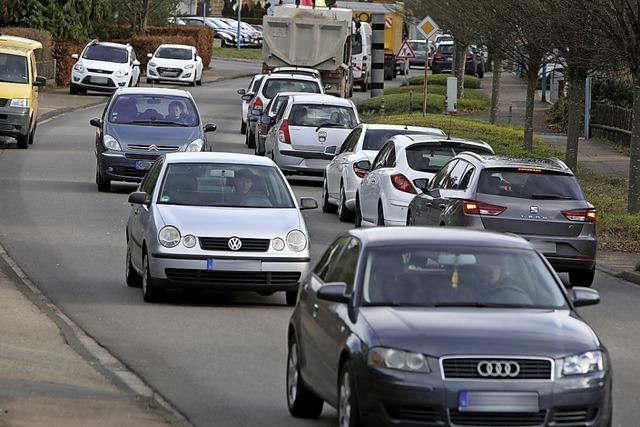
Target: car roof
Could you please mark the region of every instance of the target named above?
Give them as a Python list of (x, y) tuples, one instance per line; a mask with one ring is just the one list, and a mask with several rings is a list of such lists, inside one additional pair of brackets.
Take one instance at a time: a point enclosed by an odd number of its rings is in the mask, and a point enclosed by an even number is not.
[(190, 93), (186, 90), (165, 88), (149, 87), (125, 87), (118, 89), (117, 95), (128, 94), (155, 95), (164, 95), (186, 97), (191, 97)]
[(177, 153), (169, 153), (165, 154), (165, 159), (166, 163), (229, 163), (251, 165), (276, 167), (274, 163), (268, 157), (256, 156), (252, 154), (247, 154), (223, 152), (211, 152), (207, 153), (199, 152), (179, 152)]
[(0, 34), (0, 48), (11, 49), (17, 50), (21, 52), (24, 51), (29, 52), (27, 51), (38, 49), (42, 49), (42, 44), (38, 41), (22, 37), (9, 35), (4, 35)]
[(293, 104), (299, 103), (318, 104), (327, 104), (345, 106), (351, 107), (352, 105), (351, 101), (348, 99), (337, 97), (332, 95), (320, 94), (311, 94), (303, 93), (305, 94), (293, 95), (292, 100)]
[(397, 143), (404, 146), (411, 145), (415, 143), (440, 142), (456, 143), (472, 146), (487, 148), (493, 151), (492, 147), (484, 141), (453, 137), (443, 137), (435, 135), (405, 135), (401, 134), (394, 137)]
[(318, 82), (317, 78), (307, 74), (285, 73), (276, 73), (272, 74), (265, 75), (265, 78), (270, 79), (296, 80), (301, 80)]
[(475, 154), (474, 156), (482, 163), (484, 167), (491, 168), (532, 168), (558, 172), (573, 174), (570, 168), (561, 160), (553, 157), (547, 158), (521, 157), (498, 155), (483, 155)]
[(191, 49), (193, 49), (193, 46), (189, 45), (177, 44), (162, 44), (158, 47), (178, 48)]
[(110, 47), (114, 47), (126, 49), (130, 47), (130, 45), (120, 44), (121, 43), (105, 42), (93, 41), (88, 44), (89, 45), (101, 45)]
[(452, 227), (382, 227), (353, 229), (346, 233), (360, 239), (365, 246), (374, 247), (394, 246), (399, 245), (406, 246), (424, 244), (432, 245), (445, 248), (449, 245), (454, 246), (478, 246), (500, 248), (533, 250), (531, 244), (523, 238), (514, 234), (501, 233)]
[(378, 124), (362, 124), (363, 130), (383, 130), (416, 131), (433, 133), (434, 135), (439, 134), (446, 137), (446, 133), (442, 129), (433, 127), (408, 126), (402, 125)]
[(6, 46), (2, 46), (0, 43), (0, 53), (14, 55), (26, 57), (32, 50), (31, 49), (12, 47)]

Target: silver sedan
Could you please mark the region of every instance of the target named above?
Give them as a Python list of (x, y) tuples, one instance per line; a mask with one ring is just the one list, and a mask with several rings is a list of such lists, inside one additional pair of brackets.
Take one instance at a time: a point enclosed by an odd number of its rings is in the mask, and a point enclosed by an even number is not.
[(144, 301), (157, 302), (163, 298), (165, 288), (208, 288), (224, 290), (248, 290), (268, 294), (278, 291), (285, 291), (287, 304), (295, 305), (299, 281), (306, 275), (310, 262), (308, 232), (300, 210), (317, 208), (315, 199), (302, 198), (298, 204), (284, 176), (271, 160), (256, 156), (226, 153), (172, 153), (159, 158), (148, 172), (137, 191), (128, 196), (132, 207), (127, 226), (126, 282), (131, 287), (142, 287)]

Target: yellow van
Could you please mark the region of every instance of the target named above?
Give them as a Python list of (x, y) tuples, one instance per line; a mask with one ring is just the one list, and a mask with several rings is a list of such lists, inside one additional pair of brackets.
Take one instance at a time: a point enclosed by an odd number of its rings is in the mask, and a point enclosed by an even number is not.
[(37, 75), (35, 54), (33, 50), (42, 48), (42, 44), (36, 41), (20, 37), (0, 35), (0, 136), (9, 136), (17, 139), (18, 148), (27, 149), (29, 145), (33, 143), (36, 127), (38, 104), (38, 87), (46, 85), (46, 79)]

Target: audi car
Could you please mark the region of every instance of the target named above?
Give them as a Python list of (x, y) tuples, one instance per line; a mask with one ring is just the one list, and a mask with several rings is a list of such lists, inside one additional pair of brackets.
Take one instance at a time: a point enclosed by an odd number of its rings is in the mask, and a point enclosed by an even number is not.
[(143, 299), (147, 302), (162, 301), (166, 288), (191, 289), (208, 289), (232, 291), (255, 291), (265, 296), (280, 291), (286, 292), (286, 301), (290, 306), (295, 303), (299, 283), (307, 272), (310, 260), (308, 233), (300, 210), (317, 208), (316, 200), (303, 198), (298, 203), (282, 173), (271, 160), (254, 155), (223, 153), (170, 153), (157, 159), (138, 188), (128, 199), (132, 206), (127, 226), (126, 282), (130, 287), (142, 287)]
[(302, 286), (288, 329), (288, 359), (286, 373), (286, 400), (292, 416), (317, 419), (325, 403), (338, 409), (338, 426), (535, 426), (610, 427), (612, 420), (612, 377), (609, 353), (590, 326), (582, 318), (575, 308), (600, 302), (597, 290), (575, 287), (568, 292), (548, 261), (530, 243), (518, 236), (457, 228), (412, 228), (354, 230), (341, 234), (328, 248)]

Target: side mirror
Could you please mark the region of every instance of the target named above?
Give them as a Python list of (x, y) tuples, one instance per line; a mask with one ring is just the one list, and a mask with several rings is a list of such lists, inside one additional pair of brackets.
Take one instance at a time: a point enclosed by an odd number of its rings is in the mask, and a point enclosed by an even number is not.
[(138, 191), (131, 193), (128, 199), (128, 202), (132, 204), (146, 205), (150, 203), (150, 195), (144, 192)]
[(102, 119), (98, 118), (91, 118), (89, 124), (95, 127), (102, 127), (103, 121), (102, 123)]
[(324, 90), (326, 91), (331, 89), (332, 87), (332, 85), (330, 84), (325, 84), (324, 86)]
[(34, 86), (43, 87), (41, 86), (46, 86), (46, 78), (45, 78), (41, 76), (37, 76), (33, 84)]
[(575, 307), (584, 306), (595, 305), (600, 302), (600, 296), (598, 290), (582, 287), (573, 287), (570, 292), (571, 299)]
[(138, 60), (134, 60), (133, 62), (133, 66), (140, 66), (140, 62)]
[(258, 109), (252, 109), (251, 111), (251, 115), (257, 117), (258, 117), (262, 116), (262, 110)]
[(72, 53), (71, 58), (76, 60), (79, 59), (79, 55), (77, 54), (73, 54)]
[(427, 192), (427, 188), (429, 183), (429, 179), (425, 178), (418, 178), (413, 181), (414, 185), (419, 189), (424, 192)]
[(260, 116), (260, 123), (265, 125), (269, 125), (273, 122), (273, 118), (267, 115), (264, 115)]
[(253, 97), (253, 95), (251, 94), (246, 94), (241, 97), (241, 99), (244, 101), (250, 101)]
[(354, 168), (361, 172), (368, 173), (371, 169), (371, 163), (367, 160), (362, 160), (355, 163)]
[(322, 300), (341, 303), (348, 303), (350, 299), (346, 294), (346, 283), (340, 282), (330, 283), (326, 284), (318, 289), (317, 293), (317, 297)]
[(208, 123), (207, 125), (206, 123), (203, 129), (204, 133), (213, 132), (217, 130), (217, 125), (212, 123)]
[(147, 53), (147, 58), (152, 58), (153, 56), (153, 54), (149, 53)]
[(306, 197), (302, 197), (300, 200), (300, 210), (302, 210), (317, 209), (318, 207), (317, 201), (315, 199)]
[(246, 90), (244, 89), (241, 89), (237, 90), (237, 93), (240, 95), (244, 95), (246, 94)]
[(337, 146), (327, 146), (326, 148), (325, 146), (324, 153), (326, 155), (335, 155), (337, 151)]

